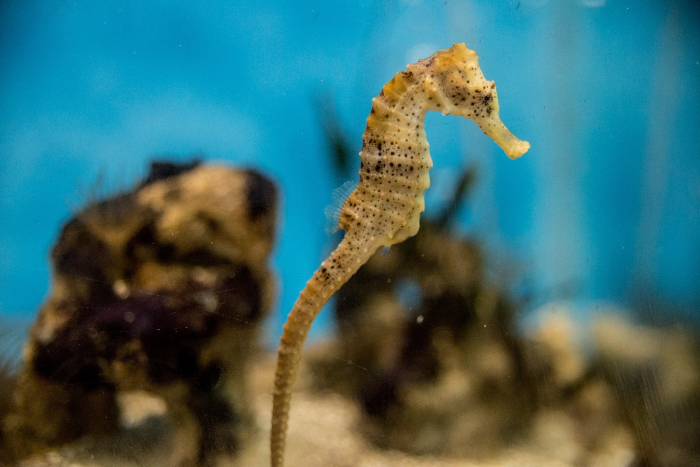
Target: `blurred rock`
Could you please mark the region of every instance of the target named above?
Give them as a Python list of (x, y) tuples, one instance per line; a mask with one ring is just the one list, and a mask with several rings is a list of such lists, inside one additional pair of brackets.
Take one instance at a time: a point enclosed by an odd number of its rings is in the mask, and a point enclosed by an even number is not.
[(534, 395), (524, 380), (523, 353), (516, 335), (513, 318), (517, 306), (498, 285), (487, 280), (484, 253), (477, 242), (454, 234), (450, 227), (451, 220), (474, 174), (466, 170), (450, 204), (437, 220), (422, 219), (419, 234), (391, 248), (388, 253), (375, 255), (337, 294), (335, 311), (338, 323), (337, 341), (320, 351), (310, 364), (317, 391), (333, 390), (356, 400), (362, 408), (362, 420), (358, 425), (367, 438), (378, 446), (416, 454), (436, 454), (477, 458), (484, 457), (519, 435), (521, 427), (534, 411)]
[(477, 241), (454, 233), (449, 225), (474, 175), (466, 170), (451, 201), (437, 219), (422, 219), (419, 233), (384, 254), (375, 255), (336, 295), (337, 337), (309, 352), (308, 389), (324, 395), (329, 391), (344, 395), (360, 407), (356, 427), (372, 445), (384, 449), (399, 450), (410, 456), (440, 456), (486, 463), (512, 451), (542, 455), (563, 465), (629, 465), (634, 456), (634, 439), (617, 405), (613, 386), (598, 375), (582, 349), (576, 326), (565, 314), (554, 314), (527, 338), (519, 333), (514, 320), (519, 306), (508, 294), (508, 280), (494, 280), (488, 264), (491, 260)]
[(133, 190), (86, 207), (66, 223), (52, 251), (54, 284), (32, 328), (14, 396), (14, 412), (4, 420), (4, 432), (13, 455), (21, 457), (84, 437), (116, 432), (121, 422), (117, 394), (141, 389), (164, 399), (175, 439), (166, 465), (207, 465), (219, 456), (237, 453), (254, 427), (247, 385), (247, 373), (253, 351), (257, 351), (259, 324), (271, 307), (275, 286), (268, 264), (276, 227), (277, 193), (274, 184), (256, 171), (156, 161), (144, 181)]

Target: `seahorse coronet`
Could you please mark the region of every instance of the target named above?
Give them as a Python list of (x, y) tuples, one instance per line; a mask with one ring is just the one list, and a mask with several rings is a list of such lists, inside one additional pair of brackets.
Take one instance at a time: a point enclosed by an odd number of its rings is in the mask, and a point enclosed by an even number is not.
[(287, 424), (292, 388), (305, 339), (315, 317), (328, 300), (379, 248), (402, 242), (418, 232), (420, 215), (425, 209), (424, 191), (430, 186), (429, 172), (432, 162), (424, 129), (424, 116), (430, 110), (470, 118), (514, 160), (529, 150), (530, 144), (514, 136), (500, 120), (498, 98), (494, 82), (485, 79), (479, 67), (477, 54), (462, 44), (454, 44), (451, 48), (438, 51), (429, 57), (408, 65), (406, 70), (398, 73), (383, 87), (379, 95), (373, 99), (364, 134), (358, 185), (343, 202), (338, 215), (338, 226), (345, 231), (344, 238), (307, 283), (289, 314), (280, 342), (275, 378), (270, 445), (272, 467), (283, 467)]

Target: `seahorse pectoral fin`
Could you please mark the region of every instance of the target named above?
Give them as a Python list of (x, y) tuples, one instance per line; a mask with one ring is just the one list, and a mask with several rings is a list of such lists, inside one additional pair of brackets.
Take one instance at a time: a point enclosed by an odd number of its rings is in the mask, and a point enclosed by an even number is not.
[(497, 115), (491, 115), (491, 117), (475, 119), (475, 121), (484, 133), (496, 142), (505, 152), (508, 157), (512, 159), (516, 159), (520, 157), (528, 151), (530, 147), (529, 142), (521, 140), (518, 138), (505, 126)]

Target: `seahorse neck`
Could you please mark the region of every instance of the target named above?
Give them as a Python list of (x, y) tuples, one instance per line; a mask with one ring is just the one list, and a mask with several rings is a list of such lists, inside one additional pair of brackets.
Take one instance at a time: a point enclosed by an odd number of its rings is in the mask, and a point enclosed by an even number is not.
[[(382, 140), (390, 144), (395, 143), (406, 147), (410, 146), (417, 147), (411, 143), (424, 143), (426, 139), (424, 128), (424, 121), (426, 113), (430, 110), (440, 110), (441, 105), (433, 95), (428, 95), (424, 80), (422, 76), (407, 72), (397, 74), (391, 81), (384, 86), (381, 92), (372, 102), (372, 108), (368, 118), (365, 136), (373, 139)], [(363, 138), (363, 142), (369, 138)]]
[(361, 164), (358, 187), (345, 203), (339, 221), (341, 228), (348, 230), (362, 229), (380, 245), (389, 245), (400, 242), (418, 232), (420, 212), (424, 211), (424, 192), (430, 186), (429, 173), (432, 163), (424, 127), (424, 117), (428, 110), (439, 110), (438, 103), (425, 93), (425, 76), (409, 71), (398, 74), (384, 87), (378, 97), (374, 99), (363, 137), (363, 146), (360, 154)]

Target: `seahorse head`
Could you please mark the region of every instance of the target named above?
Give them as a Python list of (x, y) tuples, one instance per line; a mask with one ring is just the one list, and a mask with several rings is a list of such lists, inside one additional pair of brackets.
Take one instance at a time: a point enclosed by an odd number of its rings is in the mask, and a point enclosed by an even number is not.
[(454, 44), (451, 48), (440, 51), (428, 58), (420, 61), (413, 66), (425, 68), (425, 91), (430, 100), (434, 100), (436, 109), (445, 114), (457, 115), (474, 120), (484, 132), (496, 142), (512, 160), (521, 156), (530, 148), (529, 143), (520, 140), (511, 133), (500, 120), (498, 98), (495, 83), (485, 79), (478, 63), (478, 55), (463, 44)]

